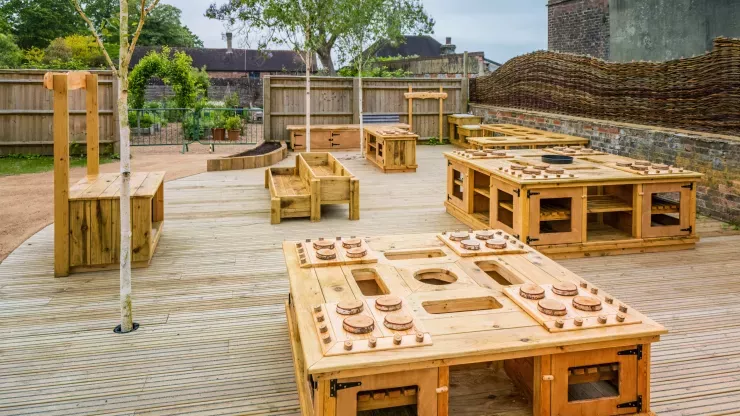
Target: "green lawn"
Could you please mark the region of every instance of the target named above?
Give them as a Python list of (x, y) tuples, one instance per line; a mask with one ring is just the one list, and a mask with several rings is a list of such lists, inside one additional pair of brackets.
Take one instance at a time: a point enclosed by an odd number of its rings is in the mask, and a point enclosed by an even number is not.
[[(53, 169), (53, 156), (27, 155), (11, 155), (9, 156), (0, 156), (0, 176), (15, 175), (48, 171)], [(87, 162), (86, 157), (77, 156), (70, 158), (70, 167), (85, 167)], [(100, 160), (100, 164), (110, 163), (116, 160), (107, 155), (101, 155)]]

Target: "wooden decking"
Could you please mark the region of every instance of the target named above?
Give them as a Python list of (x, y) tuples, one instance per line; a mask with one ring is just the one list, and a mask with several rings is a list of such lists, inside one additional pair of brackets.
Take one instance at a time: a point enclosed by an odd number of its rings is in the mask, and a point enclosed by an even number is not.
[[(79, 274), (57, 280), (53, 276), (52, 226), (40, 231), (0, 264), (0, 415), (112, 414), (119, 415), (203, 414), (295, 415), (299, 411), (283, 304), (288, 290), (286, 271), (281, 251), (281, 241), (321, 236), (394, 234), (441, 231), (463, 226), (443, 209), (445, 168), (442, 153), (451, 147), (419, 147), (417, 174), (384, 175), (370, 163), (356, 156), (341, 161), (362, 181), (362, 220), (347, 221), (347, 206), (324, 206), (320, 224), (305, 219), (289, 220), (274, 226), (269, 224), (269, 198), (262, 169), (206, 173), (166, 183), (166, 225), (150, 268), (133, 270), (134, 315), (141, 328), (132, 334), (117, 335), (111, 330), (118, 322), (118, 271)], [(698, 415), (740, 413), (740, 325), (733, 319), (740, 308), (740, 235), (728, 235), (717, 222), (700, 223), (700, 230), (712, 231), (691, 251), (568, 260), (562, 263), (668, 327), (671, 333), (653, 348), (653, 408), (661, 415)], [(503, 391), (461, 382), (460, 388), (451, 390), (451, 407), (466, 415), (492, 414), (489, 398)], [(295, 161), (289, 157), (280, 165), (291, 166)]]

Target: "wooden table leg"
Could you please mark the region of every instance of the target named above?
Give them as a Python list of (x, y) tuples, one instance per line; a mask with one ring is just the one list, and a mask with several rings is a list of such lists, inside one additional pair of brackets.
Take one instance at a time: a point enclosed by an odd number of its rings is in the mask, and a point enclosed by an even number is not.
[(437, 390), (437, 416), (448, 416), (449, 400), (449, 366), (444, 366), (439, 368)]

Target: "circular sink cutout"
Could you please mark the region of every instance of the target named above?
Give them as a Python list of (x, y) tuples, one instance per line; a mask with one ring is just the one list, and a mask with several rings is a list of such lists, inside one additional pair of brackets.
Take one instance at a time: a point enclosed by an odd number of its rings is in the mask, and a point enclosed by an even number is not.
[(414, 274), (414, 278), (419, 281), (423, 283), (434, 285), (445, 285), (453, 283), (457, 281), (457, 276), (453, 273), (448, 270), (440, 269), (424, 269), (418, 271)]

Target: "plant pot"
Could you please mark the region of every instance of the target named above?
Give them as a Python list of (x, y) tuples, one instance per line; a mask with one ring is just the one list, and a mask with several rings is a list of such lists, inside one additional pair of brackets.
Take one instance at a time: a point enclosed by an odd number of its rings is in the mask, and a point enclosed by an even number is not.
[(213, 139), (215, 141), (221, 141), (225, 140), (226, 131), (225, 128), (214, 128), (212, 129)]
[(238, 141), (240, 136), (241, 131), (239, 130), (228, 130), (228, 140), (231, 141)]

